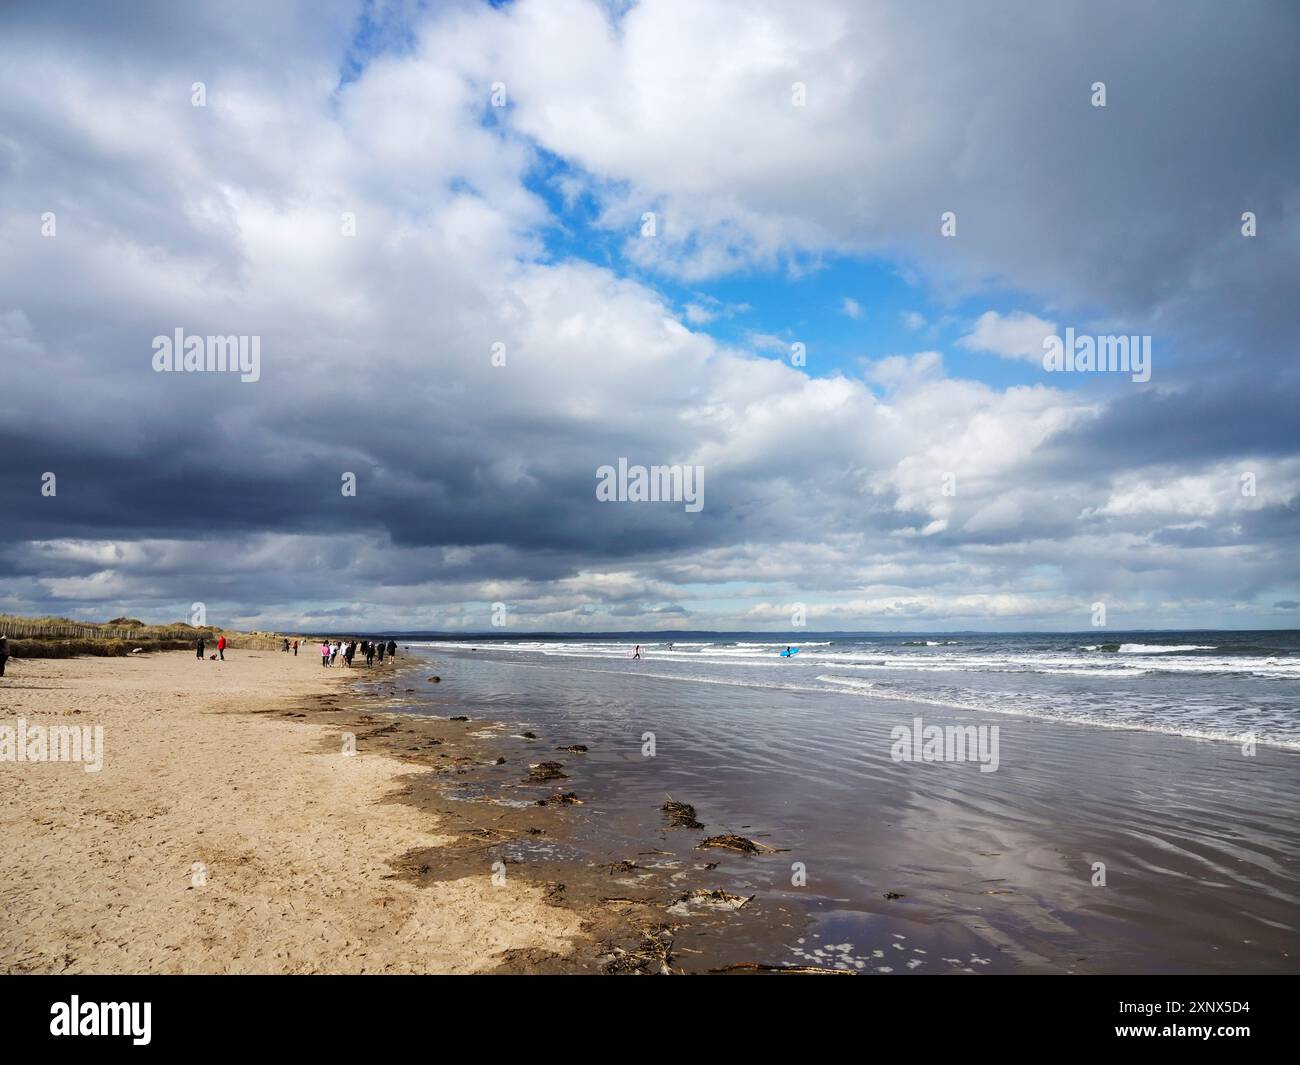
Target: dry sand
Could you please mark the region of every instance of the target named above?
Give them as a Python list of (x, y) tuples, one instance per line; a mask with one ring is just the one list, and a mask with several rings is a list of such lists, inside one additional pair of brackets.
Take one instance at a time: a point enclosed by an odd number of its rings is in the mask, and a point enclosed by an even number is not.
[[(296, 709), (308, 697), (344, 687), (349, 671), (321, 669), (313, 646), (296, 658), (272, 651), (227, 651), (228, 662), (197, 662), (191, 652), (175, 652), (122, 659), (14, 660), (0, 686), (0, 723), (103, 725), (103, 771), (89, 774), (80, 764), (0, 762), (0, 972), (80, 973), (165, 972), (489, 972), (512, 950), (568, 955), (581, 937), (578, 914), (543, 901), (544, 889), (515, 877), (496, 887), (487, 868), (483, 874), (419, 886), (395, 877), (393, 862), (410, 850), (448, 844), (434, 815), (385, 799), (403, 788), (412, 766), (378, 753), (342, 757), (338, 729), (268, 713)], [(196, 887), (193, 863), (203, 863), (207, 882)]]

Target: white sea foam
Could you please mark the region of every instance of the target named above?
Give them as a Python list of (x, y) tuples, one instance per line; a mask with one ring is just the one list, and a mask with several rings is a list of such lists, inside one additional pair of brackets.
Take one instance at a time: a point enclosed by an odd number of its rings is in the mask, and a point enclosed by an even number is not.
[(1215, 650), (1217, 646), (1211, 645), (1154, 645), (1131, 643), (1126, 643), (1119, 646), (1118, 653), (1129, 654), (1154, 654), (1183, 653), (1191, 651), (1208, 650)]

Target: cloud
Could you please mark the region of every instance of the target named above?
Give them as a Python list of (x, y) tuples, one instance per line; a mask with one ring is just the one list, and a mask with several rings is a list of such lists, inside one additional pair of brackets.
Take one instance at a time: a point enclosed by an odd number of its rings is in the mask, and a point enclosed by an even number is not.
[(1044, 339), (1056, 333), (1055, 324), (1025, 312), (1012, 312), (1006, 316), (990, 310), (976, 320), (971, 331), (957, 341), (957, 346), (968, 350), (998, 355), (1004, 358), (1021, 359), (1041, 365), (1044, 351)]
[[(150, 7), (125, 25), (105, 8), (58, 20), (31, 4), (7, 10), (0, 45), (0, 351), (8, 367), (0, 402), (5, 544), (0, 550), (0, 609), (177, 619), (197, 600), (231, 623), (484, 629), (498, 600), (521, 628), (734, 627), (796, 600), (843, 627), (949, 623), (1062, 627), (1103, 594), (1136, 622), (1270, 621), (1294, 598), (1297, 495), (1294, 374), (1281, 359), (1296, 273), (1284, 254), (1295, 228), (1293, 145), (1257, 107), (1260, 79), (1284, 81), (1275, 7), (1234, 16), (1235, 49), (1207, 69), (1214, 20), (1170, 27), (1153, 14), (1068, 6), (1050, 20), (957, 10), (920, 28), (901, 6), (644, 3), (616, 15), (590, 2), (524, 3), (500, 9), (468, 3), (392, 13), (365, 46), (354, 7), (282, 6), (251, 36), (252, 7)], [(861, 378), (792, 366), (789, 337), (764, 329), (795, 274), (834, 316), (841, 280), (818, 276), (823, 255), (887, 254), (916, 285), (952, 302), (996, 283), (1022, 286), (1022, 305), (1160, 322), (1175, 353), (1203, 371), (1141, 394), (1057, 384), (1011, 388), (948, 375), (942, 349), (865, 360)], [(594, 471), (624, 455), (634, 462), (704, 465), (705, 510), (598, 503)], [(150, 339), (174, 330), (261, 338), (262, 380), (151, 372)], [(987, 313), (960, 343), (1023, 359), (1037, 315)], [(1214, 228), (1246, 199), (1265, 220), (1253, 247)], [(1107, 114), (1085, 106), (1098, 55), (1116, 71)], [(1141, 60), (1162, 24), (1160, 96)], [(988, 55), (967, 48), (973, 19), (990, 20)], [(733, 343), (704, 330), (751, 311)], [(1258, 473), (1255, 501), (1232, 495), (1243, 469)], [(732, 273), (714, 294), (676, 281)], [(937, 213), (958, 211), (958, 237), (938, 237)], [(490, 108), (492, 82), (507, 85), (510, 107)], [(190, 106), (193, 81), (209, 85), (208, 107)], [(793, 80), (808, 84), (807, 107), (790, 105)], [(653, 239), (638, 234), (646, 210), (661, 222)], [(58, 236), (40, 235), (45, 210), (58, 214)], [(43, 472), (57, 473), (57, 495), (40, 494)], [(1197, 108), (1169, 103), (1194, 84)], [(356, 497), (340, 493), (344, 472), (357, 475)]]

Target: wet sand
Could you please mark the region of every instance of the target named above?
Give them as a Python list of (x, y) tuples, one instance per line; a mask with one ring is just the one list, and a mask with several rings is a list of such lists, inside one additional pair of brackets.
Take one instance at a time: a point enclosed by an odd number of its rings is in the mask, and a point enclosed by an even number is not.
[[(479, 706), (471, 730), (500, 736), (491, 749), (508, 763), (421, 781), (419, 802), (511, 803), (545, 790), (520, 782), (519, 760), (557, 759), (584, 805), (563, 811), (563, 852), (506, 840), (497, 849), (526, 857), (520, 873), (572, 880), (575, 869), (613, 868), (618, 894), (645, 902), (628, 916), (673, 926), (682, 970), (703, 971), (739, 963), (823, 965), (868, 973), (1295, 973), (1300, 955), (1300, 755), (1262, 746), (1247, 756), (1237, 744), (948, 708), (905, 700), (688, 683), (614, 670), (577, 668), (571, 660), (516, 662), (435, 647), (426, 650), (432, 671), (452, 681), (392, 694), (393, 708), (440, 716)], [(982, 774), (976, 764), (900, 764), (891, 758), (891, 730), (919, 716), (932, 725), (998, 728), (1001, 740), (998, 771)], [(753, 900), (734, 913), (711, 913), (703, 923), (681, 893), (716, 889)], [(775, 850), (757, 856), (695, 849), (706, 836), (739, 833)], [(667, 794), (695, 805), (702, 828), (692, 831), (668, 826), (660, 809)], [(639, 743), (647, 730), (661, 739), (657, 757), (644, 758)], [(552, 748), (577, 742), (590, 749), (575, 757)], [(521, 749), (526, 730), (545, 738)]]

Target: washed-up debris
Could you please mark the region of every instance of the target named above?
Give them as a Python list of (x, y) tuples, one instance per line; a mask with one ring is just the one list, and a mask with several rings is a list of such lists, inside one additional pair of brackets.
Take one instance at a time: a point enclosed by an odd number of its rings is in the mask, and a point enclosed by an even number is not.
[(638, 868), (632, 861), (626, 860), (609, 864), (602, 867), (608, 871), (609, 875), (615, 875), (631, 873)]
[(760, 972), (782, 974), (823, 975), (857, 975), (853, 970), (839, 969), (802, 965), (781, 965), (757, 963), (736, 963), (709, 970), (710, 974), (717, 974), (739, 972)]
[(588, 748), (586, 745), (578, 744), (573, 745), (557, 747), (556, 750), (572, 753), (588, 753)]
[(493, 763), (495, 765), (502, 765), (506, 763), (506, 759), (502, 756), (498, 756)]
[(724, 834), (707, 838), (697, 845), (697, 849), (720, 848), (734, 850), (742, 853), (753, 854), (776, 853), (777, 849), (736, 834)]
[(894, 900), (906, 897), (903, 894), (891, 891), (888, 891), (884, 893), (883, 897), (888, 900)]
[(606, 963), (603, 971), (607, 974), (640, 973), (657, 973), (663, 975), (671, 975), (672, 948), (674, 941), (674, 929), (664, 924), (641, 930), (641, 941), (638, 947), (630, 950), (615, 946), (612, 950), (612, 957)]
[(673, 827), (680, 827), (690, 829), (701, 829), (705, 826), (696, 819), (696, 810), (692, 805), (676, 801), (669, 796), (661, 808), (667, 816), (670, 823)]
[(448, 720), (459, 722), (467, 722), (471, 719), (467, 716), (459, 715), (457, 716), (453, 716)]
[(426, 678), (427, 682), (436, 683), (440, 683), (441, 677), (434, 675)]
[(689, 903), (693, 902), (724, 906), (737, 910), (742, 908), (756, 896), (741, 896), (718, 889), (696, 889), (679, 896), (675, 902), (680, 903)]
[(558, 779), (566, 779), (567, 775), (563, 771), (563, 763), (548, 761), (530, 765), (530, 770), (528, 781), (534, 783)]
[(566, 793), (556, 793), (547, 798), (537, 800), (536, 804), (540, 806), (557, 805), (580, 805), (584, 804), (583, 800), (580, 800), (575, 792), (570, 792)]
[(536, 734), (530, 731), (527, 731), (522, 733), (523, 738), (530, 739), (537, 739)]

